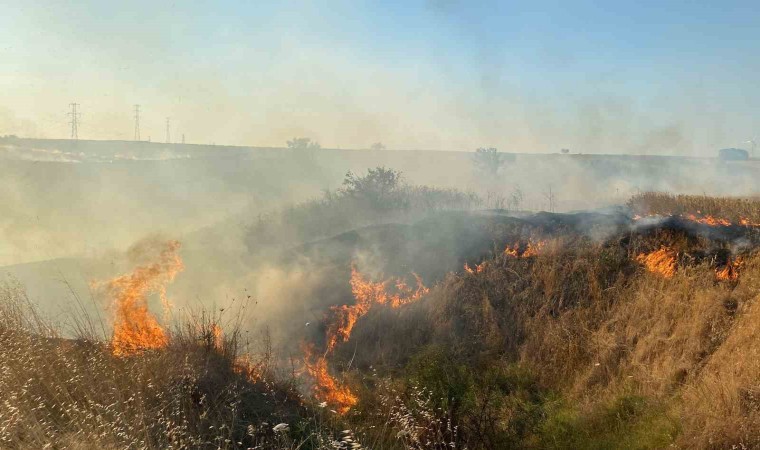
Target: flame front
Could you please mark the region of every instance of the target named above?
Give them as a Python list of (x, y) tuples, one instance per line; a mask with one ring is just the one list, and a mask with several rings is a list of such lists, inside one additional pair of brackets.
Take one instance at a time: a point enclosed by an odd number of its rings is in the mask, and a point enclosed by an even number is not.
[(464, 265), (464, 269), (467, 273), (471, 274), (484, 272), (487, 261), (483, 261), (483, 262), (475, 266), (475, 269), (472, 269), (466, 261)]
[(728, 219), (714, 216), (709, 214), (703, 215), (699, 210), (697, 213), (677, 214), (649, 214), (645, 216), (639, 215), (634, 215), (632, 219), (636, 221), (646, 218), (667, 217), (679, 217), (683, 219), (710, 226), (732, 226), (737, 225), (747, 227), (760, 227), (760, 222), (756, 222), (746, 217), (740, 217), (737, 223), (735, 223)]
[(743, 259), (740, 257), (736, 257), (733, 261), (729, 260), (726, 265), (722, 268), (716, 270), (716, 278), (721, 281), (733, 281), (738, 279), (740, 269), (743, 265)]
[(658, 274), (666, 278), (671, 278), (675, 273), (677, 263), (676, 262), (677, 253), (668, 248), (663, 246), (658, 250), (648, 253), (641, 253), (636, 258), (637, 261), (645, 266), (648, 271)]
[(358, 401), (358, 397), (346, 386), (340, 385), (336, 379), (330, 375), (327, 365), (327, 361), (325, 356), (314, 357), (314, 353), (313, 348), (307, 346), (304, 350), (305, 355), (304, 360), (306, 369), (309, 374), (314, 380), (314, 394), (317, 399), (333, 405), (338, 413), (344, 414), (350, 410)]
[(536, 242), (530, 241), (527, 245), (526, 250), (522, 253), (522, 257), (528, 257), (537, 256), (544, 248), (546, 244), (546, 241), (542, 240)]
[[(718, 218), (711, 215), (698, 216), (694, 214), (688, 214), (684, 216), (687, 219), (695, 222), (712, 226), (730, 226), (733, 224), (729, 220), (722, 218)], [(745, 225), (751, 225), (748, 221)], [(740, 219), (740, 223), (742, 222)]]
[(416, 280), (417, 287), (414, 289), (410, 287), (402, 280), (396, 279), (394, 283), (397, 292), (390, 294), (387, 290), (387, 286), (394, 280), (388, 280), (380, 282), (373, 282), (366, 279), (356, 268), (352, 266), (350, 284), (355, 301), (354, 305), (343, 305), (330, 307), (333, 314), (333, 321), (327, 326), (327, 352), (332, 351), (338, 343), (347, 341), (357, 320), (368, 312), (373, 304), (388, 305), (394, 308), (416, 301), (429, 292), (418, 275), (413, 273)]
[(512, 246), (507, 246), (504, 251), (505, 255), (517, 258), (518, 256), (519, 258), (519, 246), (520, 245), (516, 244)]
[(511, 246), (507, 246), (504, 251), (505, 255), (517, 258), (518, 257), (531, 257), (536, 256), (543, 250), (547, 243), (547, 240), (539, 240), (535, 241), (532, 239), (530, 239), (522, 252), (520, 250), (520, 245), (521, 244), (517, 243)]
[[(314, 386), (315, 398), (336, 406), (336, 411), (342, 414), (346, 412), (357, 403), (358, 399), (347, 386), (343, 386), (329, 374), (326, 356), (333, 351), (338, 343), (347, 341), (350, 337), (356, 321), (369, 312), (373, 305), (387, 305), (394, 309), (416, 301), (429, 292), (422, 280), (417, 274), (413, 274), (416, 281), (416, 288), (411, 287), (401, 279), (392, 279), (379, 282), (372, 282), (366, 278), (352, 264), (350, 284), (355, 303), (350, 305), (331, 306), (332, 320), (327, 326), (326, 337), (326, 350), (324, 355), (315, 358), (313, 348), (305, 345), (304, 352), (304, 361), (307, 372), (314, 380)], [(387, 287), (392, 284), (395, 288), (395, 293), (389, 293)]]
[(119, 276), (105, 283), (105, 287), (110, 296), (114, 299), (116, 308), (113, 334), (111, 345), (113, 353), (118, 356), (126, 356), (133, 355), (147, 349), (158, 349), (166, 346), (168, 341), (167, 333), (155, 317), (148, 309), (147, 296), (152, 293), (158, 293), (163, 305), (168, 305), (166, 294), (166, 287), (184, 267), (178, 252), (181, 244), (175, 240), (165, 243), (155, 263), (137, 267), (132, 273)]
[[(525, 249), (521, 251), (520, 243), (516, 243), (512, 245), (507, 245), (503, 253), (505, 255), (512, 258), (531, 257), (537, 256), (543, 250), (548, 241), (542, 240), (535, 241), (531, 239), (524, 248)], [(485, 269), (489, 261), (484, 261), (472, 268), (466, 261), (464, 264), (463, 268), (466, 273), (471, 274), (482, 273)]]

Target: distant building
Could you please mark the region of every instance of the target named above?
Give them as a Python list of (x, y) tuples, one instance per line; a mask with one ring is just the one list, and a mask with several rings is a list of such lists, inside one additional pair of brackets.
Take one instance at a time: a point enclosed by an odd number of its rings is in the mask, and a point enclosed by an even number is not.
[(719, 150), (719, 159), (728, 161), (747, 160), (749, 159), (749, 154), (747, 150), (736, 148), (725, 148)]

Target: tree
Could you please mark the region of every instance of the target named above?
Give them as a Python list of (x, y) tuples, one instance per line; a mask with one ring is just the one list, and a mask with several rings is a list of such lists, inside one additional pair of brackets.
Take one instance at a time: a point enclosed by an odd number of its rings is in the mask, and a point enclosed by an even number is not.
[(317, 150), (321, 149), (321, 145), (317, 142), (313, 141), (309, 138), (301, 137), (303, 138), (294, 138), (291, 140), (287, 141), (287, 148), (295, 150)]
[(396, 207), (399, 199), (399, 191), (402, 185), (402, 173), (396, 170), (383, 167), (378, 167), (374, 169), (368, 169), (366, 176), (359, 176), (350, 171), (346, 174), (341, 191), (344, 195), (365, 201), (376, 207)]
[(513, 191), (510, 195), (509, 204), (508, 209), (514, 211), (520, 211), (522, 207), (522, 203), (524, 196), (522, 191), (519, 185), (516, 185), (513, 190)]
[(504, 155), (498, 152), (496, 148), (491, 147), (489, 148), (478, 148), (474, 154), (473, 159), (476, 169), (486, 175), (494, 178), (497, 176), (500, 169), (505, 162)]
[(370, 150), (377, 151), (381, 151), (386, 149), (386, 146), (380, 142), (375, 142), (377, 143), (372, 144), (370, 148)]

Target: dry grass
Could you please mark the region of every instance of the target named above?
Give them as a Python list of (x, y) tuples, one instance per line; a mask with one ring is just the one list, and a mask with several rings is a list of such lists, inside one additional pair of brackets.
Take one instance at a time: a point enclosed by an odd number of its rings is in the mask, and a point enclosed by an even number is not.
[[(744, 249), (744, 264), (737, 280), (720, 282), (715, 274), (731, 244), (689, 236), (686, 230), (662, 230), (641, 235), (633, 234), (598, 242), (570, 234), (549, 240), (537, 256), (528, 258), (501, 255), (480, 265), (480, 269), (451, 275), (424, 299), (399, 311), (385, 310), (373, 311), (360, 321), (345, 349), (361, 349), (358, 356), (337, 352), (338, 361), (349, 356), (359, 368), (375, 367), (399, 380), (398, 368), (409, 368), (422, 348), (443, 348), (454, 362), (446, 373), (453, 374), (462, 363), (473, 380), (465, 384), (455, 422), (459, 427), (458, 444), (476, 448), (497, 448), (483, 444), (483, 435), (496, 440), (524, 426), (511, 445), (568, 448), (557, 442), (573, 442), (575, 446), (655, 448), (673, 443), (689, 448), (753, 448), (760, 445), (760, 340), (754, 326), (760, 318), (756, 304), (760, 290), (760, 252)], [(501, 406), (485, 413), (475, 405), (490, 382), (483, 374), (505, 362), (527, 370), (544, 394), (527, 401), (524, 394), (501, 394)], [(678, 255), (676, 272), (670, 279), (648, 271), (635, 259), (637, 254), (666, 246)], [(490, 417), (495, 425), (484, 430), (467, 425), (479, 417)], [(618, 408), (636, 411), (629, 419), (612, 412)], [(618, 433), (609, 436), (609, 427), (619, 427)], [(450, 374), (444, 384), (454, 390)], [(550, 399), (555, 394), (564, 399), (558, 403)]]
[[(534, 257), (498, 252), (476, 270), (450, 274), (420, 301), (397, 309), (376, 307), (357, 322), (350, 340), (337, 346), (330, 362), (333, 373), (344, 370), (346, 381), (359, 397), (359, 405), (342, 419), (300, 395), (295, 377), (275, 376), (265, 351), (258, 366), (262, 378), (250, 379), (235, 368), (242, 350), (234, 325), (220, 344), (213, 329), (218, 317), (196, 316), (171, 333), (169, 347), (130, 358), (115, 358), (105, 344), (88, 340), (62, 340), (34, 311), (19, 286), (0, 287), (0, 448), (347, 448), (358, 441), (375, 449), (472, 448), (760, 448), (760, 304), (760, 252), (746, 241), (740, 246), (692, 235), (685, 228), (642, 232), (632, 231), (600, 241), (569, 233), (558, 236), (530, 236), (547, 240)], [(632, 199), (631, 206), (646, 213), (677, 214), (697, 211), (722, 217), (760, 219), (756, 201), (648, 194)], [(665, 247), (676, 256), (676, 270), (670, 278), (647, 271), (636, 256)], [(719, 281), (715, 271), (739, 250), (744, 261), (736, 280)], [(273, 424), (289, 423), (288, 431), (273, 432)], [(348, 426), (355, 431), (335, 432)]]
[(628, 201), (628, 205), (634, 213), (644, 216), (653, 214), (662, 215), (675, 215), (698, 214), (705, 216), (709, 215), (718, 218), (724, 218), (734, 223), (738, 223), (742, 219), (747, 219), (755, 223), (760, 223), (760, 200), (756, 197), (749, 198), (715, 197), (688, 195), (673, 195), (665, 193), (649, 192), (634, 196)]
[[(168, 347), (125, 358), (114, 356), (106, 343), (83, 340), (62, 339), (39, 317), (19, 286), (2, 285), (0, 292), (0, 447), (24, 449), (54, 448), (59, 449), (170, 449), (313, 448), (326, 439), (315, 423), (292, 382), (271, 377), (265, 360), (257, 360), (257, 379), (251, 379), (237, 368), (241, 347), (234, 330), (221, 340), (212, 331), (215, 327), (209, 316), (201, 316), (172, 332)], [(296, 432), (274, 432), (273, 426), (279, 423), (300, 424), (305, 424)]]

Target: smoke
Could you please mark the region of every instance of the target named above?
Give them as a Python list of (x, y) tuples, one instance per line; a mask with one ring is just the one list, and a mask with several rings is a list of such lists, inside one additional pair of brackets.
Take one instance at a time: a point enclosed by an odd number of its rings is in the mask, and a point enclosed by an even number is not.
[(6, 107), (0, 107), (0, 136), (10, 135), (14, 135), (26, 137), (42, 138), (44, 136), (37, 124), (33, 119), (23, 118), (16, 116), (12, 110)]
[[(190, 9), (165, 5), (116, 9), (88, 1), (76, 6), (54, 1), (14, 11), (8, 25), (15, 43), (11, 56), (18, 76), (5, 81), (15, 89), (2, 94), (2, 103), (13, 106), (24, 120), (0, 120), (0, 132), (39, 136), (32, 124), (49, 136), (68, 137), (66, 107), (74, 98), (83, 108), (81, 136), (96, 139), (131, 139), (133, 103), (143, 103), (142, 135), (163, 141), (165, 117), (171, 117), (174, 140), (185, 134), (189, 142), (279, 146), (295, 136), (309, 136), (326, 147), (363, 148), (381, 140), (389, 149), (470, 150), (479, 146), (495, 146), (505, 151), (554, 152), (564, 147), (582, 153), (634, 153), (707, 156), (718, 147), (735, 146), (751, 137), (754, 104), (747, 88), (743, 97), (727, 85), (737, 77), (714, 70), (700, 72), (700, 78), (671, 68), (673, 62), (652, 61), (651, 71), (626, 71), (627, 65), (598, 64), (586, 48), (561, 45), (567, 37), (557, 29), (534, 29), (528, 24), (545, 25), (532, 11), (517, 7), (505, 14), (508, 23), (495, 29), (491, 21), (504, 6), (488, 4), (474, 6), (455, 1), (430, 1), (392, 19), (369, 6), (341, 4), (326, 8), (299, 0), (282, 9), (271, 6), (220, 19), (203, 4)], [(574, 15), (552, 11), (551, 18), (565, 24)], [(196, 41), (199, 28), (207, 31), (203, 40)]]

